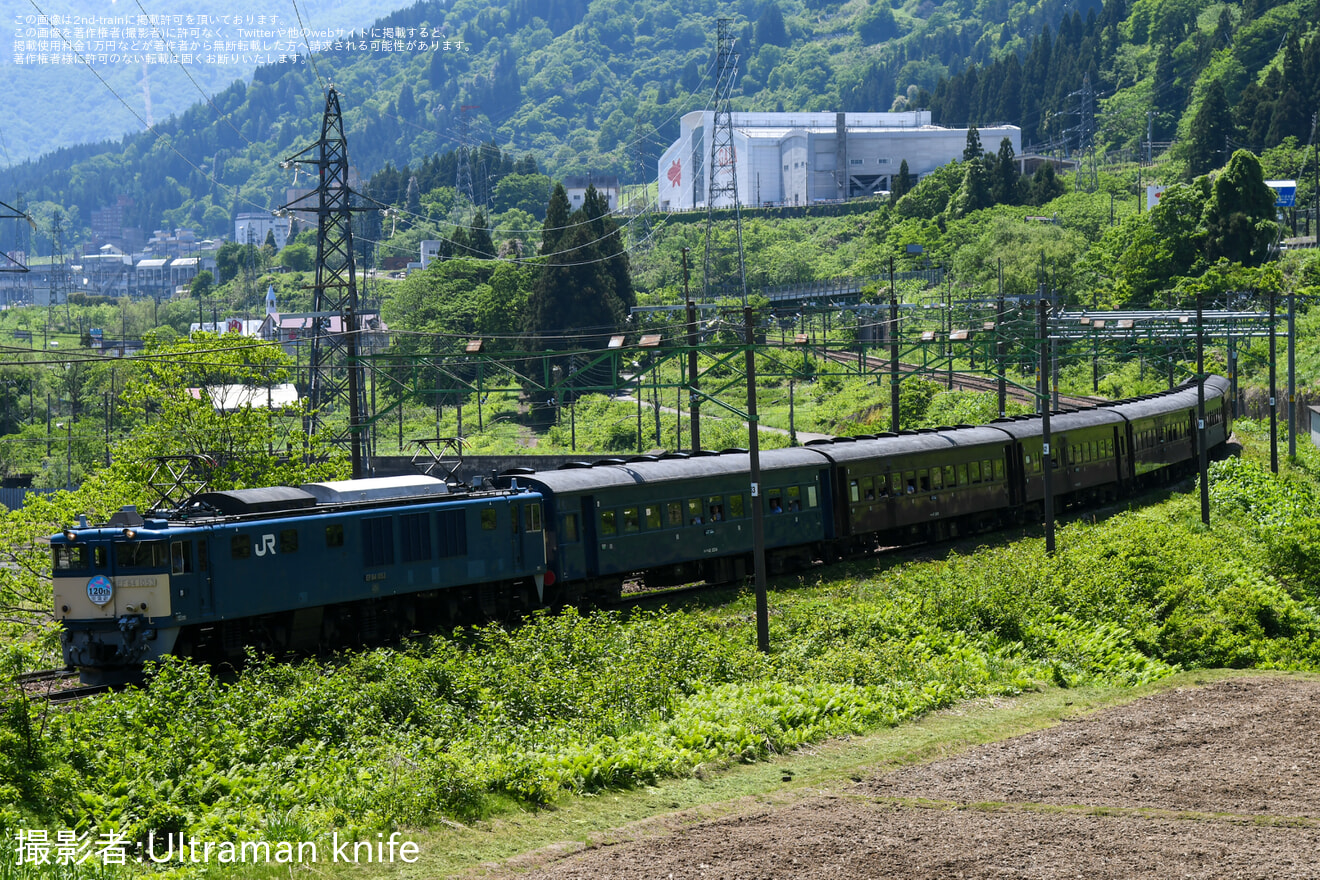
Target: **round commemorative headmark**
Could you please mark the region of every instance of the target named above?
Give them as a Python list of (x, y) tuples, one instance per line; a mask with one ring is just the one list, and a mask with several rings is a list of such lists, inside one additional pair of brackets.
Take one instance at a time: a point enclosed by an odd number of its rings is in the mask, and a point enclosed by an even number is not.
[(86, 590), (89, 600), (99, 606), (103, 606), (110, 602), (113, 597), (113, 584), (106, 576), (96, 575), (88, 581)]

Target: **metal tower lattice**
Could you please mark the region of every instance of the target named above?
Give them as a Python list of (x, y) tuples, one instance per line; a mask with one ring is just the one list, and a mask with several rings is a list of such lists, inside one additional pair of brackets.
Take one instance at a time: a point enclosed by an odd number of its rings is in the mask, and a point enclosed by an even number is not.
[[(345, 426), (333, 428), (326, 440), (350, 448), (353, 477), (363, 477), (370, 466), (370, 436), (365, 423), (365, 386), (359, 352), (360, 318), (351, 221), (353, 211), (377, 210), (377, 206), (353, 207), (349, 179), (349, 165), (338, 94), (332, 85), (328, 90), (319, 141), (287, 160), (285, 166), (295, 163), (315, 166), (319, 183), (315, 190), (285, 205), (280, 209), (316, 213), (318, 226), (313, 315), (316, 331), (312, 334), (309, 367), (309, 434), (330, 424), (324, 420), (333, 412), (348, 412)], [(337, 333), (331, 325), (334, 318), (340, 319)], [(301, 203), (315, 198), (315, 208)], [(315, 158), (301, 158), (313, 153)]]
[(734, 38), (732, 32), (732, 18), (719, 18), (717, 25), (717, 73), (715, 91), (715, 106), (712, 129), (709, 135), (710, 148), (707, 178), (707, 217), (705, 247), (704, 278), (705, 299), (711, 300), (711, 274), (715, 250), (712, 245), (713, 233), (713, 213), (717, 199), (727, 197), (729, 206), (734, 210), (737, 238), (738, 276), (743, 304), (747, 299), (740, 210), (736, 168), (736, 154), (733, 135), (731, 96), (737, 69), (738, 56), (734, 51)]
[(455, 211), (462, 217), (461, 200), (466, 197), (468, 206), (475, 206), (476, 202), (470, 160), (470, 111), (478, 109), (479, 105), (461, 105), (460, 113), (459, 145), (457, 155), (456, 189)]

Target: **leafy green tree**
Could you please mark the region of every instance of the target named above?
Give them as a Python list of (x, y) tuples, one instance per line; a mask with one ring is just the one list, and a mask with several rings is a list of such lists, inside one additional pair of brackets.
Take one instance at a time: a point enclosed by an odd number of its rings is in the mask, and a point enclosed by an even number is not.
[(904, 158), (901, 162), (899, 171), (891, 183), (891, 192), (890, 199), (891, 203), (895, 203), (910, 191), (914, 184), (909, 168), (907, 160)]
[(305, 244), (295, 243), (286, 245), (277, 258), (280, 265), (294, 271), (312, 271), (314, 267), (314, 251)]
[(542, 229), (542, 240), (540, 250), (541, 255), (551, 255), (557, 250), (560, 239), (566, 234), (571, 210), (566, 191), (561, 183), (556, 182), (549, 201)]
[[(201, 334), (162, 345), (148, 337), (146, 357), (133, 361), (133, 373), (124, 381), (121, 414), (133, 426), (131, 446), (116, 451), (127, 467), (136, 461), (145, 470), (149, 455), (203, 455), (213, 463), (208, 474), (211, 487), (217, 489), (297, 483), (310, 472), (303, 462), (302, 409), (273, 415), (262, 405), (260, 391), (255, 402), (244, 398), (238, 386), (261, 389), (292, 380), (292, 360), (278, 348), (255, 339), (226, 337), (223, 346), (213, 334)], [(342, 456), (331, 465), (312, 469), (322, 474), (342, 472)], [(291, 456), (286, 460), (269, 455), (271, 449), (289, 450)], [(318, 438), (306, 438), (308, 445), (319, 453)], [(287, 438), (291, 430), (299, 436), (292, 444)]]
[(487, 224), (486, 217), (484, 211), (478, 211), (474, 217), (468, 236), (468, 243), (469, 251), (468, 255), (480, 259), (493, 259), (496, 254), (494, 245)]
[(1020, 190), (1020, 176), (1013, 148), (1010, 139), (1006, 137), (1001, 141), (997, 155), (992, 183), (993, 200), (999, 204), (1013, 205), (1018, 203)]
[(1031, 204), (1038, 206), (1043, 205), (1063, 194), (1066, 190), (1066, 185), (1057, 176), (1052, 162), (1047, 161), (1041, 163), (1033, 174), (1029, 189), (1029, 200)]
[(514, 173), (506, 176), (495, 186), (493, 196), (493, 208), (496, 213), (503, 213), (513, 209), (524, 211), (539, 219), (543, 216), (552, 191), (553, 183), (548, 176), (534, 172), (529, 174)]
[(867, 44), (878, 44), (897, 37), (901, 33), (888, 0), (872, 0), (869, 6), (858, 15), (855, 21), (854, 28), (859, 37)]
[(1216, 79), (1210, 83), (1190, 127), (1190, 141), (1187, 150), (1187, 172), (1189, 179), (1207, 173), (1220, 166), (1228, 141), (1234, 132), (1232, 116), (1222, 81)]
[(189, 287), (191, 295), (199, 300), (203, 300), (211, 294), (213, 287), (214, 279), (212, 271), (203, 269), (191, 281)]
[(994, 201), (991, 176), (984, 163), (980, 161), (964, 162), (965, 168), (962, 184), (950, 200), (949, 212), (952, 217), (963, 217), (975, 211), (990, 207)]
[(789, 40), (781, 8), (776, 0), (772, 0), (763, 8), (755, 26), (755, 42), (758, 47), (765, 45), (785, 46), (789, 44)]
[(984, 151), (979, 136), (979, 131), (975, 125), (971, 124), (968, 129), (965, 147), (962, 158), (964, 162), (971, 162), (981, 159)]
[(1265, 183), (1259, 159), (1249, 151), (1239, 149), (1232, 156), (1225, 171), (1215, 178), (1204, 215), (1206, 258), (1212, 261), (1222, 258), (1248, 266), (1260, 266), (1266, 259), (1277, 232), (1277, 225), (1273, 219), (1275, 211), (1273, 191)]

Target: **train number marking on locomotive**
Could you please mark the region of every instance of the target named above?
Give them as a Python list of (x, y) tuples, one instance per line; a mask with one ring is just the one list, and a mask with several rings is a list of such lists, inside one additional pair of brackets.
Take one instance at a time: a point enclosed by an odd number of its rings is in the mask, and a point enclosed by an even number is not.
[(264, 556), (268, 553), (271, 555), (276, 555), (276, 536), (272, 533), (268, 533), (261, 536), (261, 546), (254, 549), (257, 556)]
[(120, 576), (116, 578), (118, 587), (129, 588), (139, 587), (152, 588), (157, 587), (158, 583), (156, 576), (139, 576), (135, 577)]

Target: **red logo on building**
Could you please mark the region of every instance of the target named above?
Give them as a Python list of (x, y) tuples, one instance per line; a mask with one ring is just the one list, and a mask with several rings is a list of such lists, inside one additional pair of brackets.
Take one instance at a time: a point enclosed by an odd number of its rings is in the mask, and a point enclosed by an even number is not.
[(676, 187), (681, 185), (682, 175), (680, 162), (675, 159), (667, 172), (667, 177), (671, 184)]

